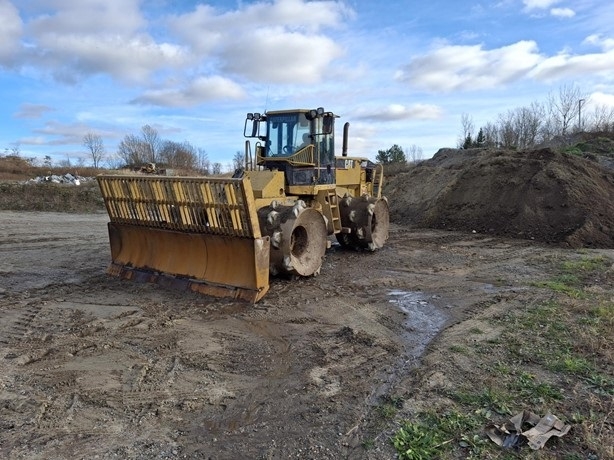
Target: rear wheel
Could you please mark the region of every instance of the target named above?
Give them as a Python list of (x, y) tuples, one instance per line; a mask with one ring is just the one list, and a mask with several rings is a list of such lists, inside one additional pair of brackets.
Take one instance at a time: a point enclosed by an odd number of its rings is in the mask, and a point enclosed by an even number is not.
[(270, 272), (274, 275), (282, 274), (308, 276), (319, 273), (324, 258), (327, 245), (327, 232), (325, 220), (321, 213), (312, 208), (307, 208), (303, 200), (299, 200), (292, 206), (279, 205), (275, 202), (266, 207), (262, 208), (258, 211), (261, 230), (262, 234), (270, 236), (271, 240), (270, 261)]
[(380, 199), (366, 195), (359, 197), (355, 197), (345, 196), (341, 201), (340, 211), (342, 227), (349, 231), (337, 234), (337, 239), (341, 246), (356, 249), (364, 249), (372, 251), (382, 247), (385, 243), (388, 237), (389, 229), (389, 210), (386, 197)]

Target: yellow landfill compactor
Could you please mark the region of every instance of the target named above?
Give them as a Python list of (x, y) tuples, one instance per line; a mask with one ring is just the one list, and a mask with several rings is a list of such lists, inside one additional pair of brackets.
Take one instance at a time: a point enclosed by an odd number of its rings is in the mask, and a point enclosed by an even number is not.
[(389, 213), (387, 199), (382, 197), (383, 167), (364, 158), (347, 156), (348, 123), (344, 124), (342, 156), (335, 156), (334, 123), (337, 115), (319, 108), (312, 110), (289, 110), (248, 113), (244, 124), (245, 148), (245, 165), (231, 177), (167, 177), (147, 175), (102, 175), (97, 178), (110, 219), (108, 226), (112, 260), (108, 272), (119, 277), (184, 288), (219, 297), (231, 297), (256, 302), (268, 292), (270, 275), (314, 275), (319, 273), (332, 234), (343, 247), (372, 251), (383, 246), (388, 237)]

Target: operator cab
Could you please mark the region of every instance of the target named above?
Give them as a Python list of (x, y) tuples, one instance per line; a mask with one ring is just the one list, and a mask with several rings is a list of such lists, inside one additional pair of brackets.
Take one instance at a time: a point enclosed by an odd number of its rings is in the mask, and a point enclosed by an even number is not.
[[(259, 139), (256, 145), (256, 154), (257, 164), (267, 169), (284, 171), (287, 185), (300, 185), (331, 184), (335, 183), (334, 125), (335, 115), (331, 112), (325, 112), (323, 108), (311, 110), (270, 111), (263, 115), (248, 113), (244, 133), (245, 137), (254, 137)], [(251, 132), (248, 133), (249, 123), (251, 119)]]

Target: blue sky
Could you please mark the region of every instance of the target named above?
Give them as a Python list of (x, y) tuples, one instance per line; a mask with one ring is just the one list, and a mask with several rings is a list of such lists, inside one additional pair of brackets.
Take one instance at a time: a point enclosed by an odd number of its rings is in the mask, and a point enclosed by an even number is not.
[(481, 2), (450, 0), (376, 2), (363, 0), (333, 1), (277, 0), (250, 1), (96, 0), (0, 0), (0, 86), (2, 94), (0, 140), (0, 152), (18, 146), (22, 156), (90, 162), (81, 141), (88, 131), (102, 136), (107, 155), (113, 155), (125, 134), (138, 134), (145, 123), (155, 128), (163, 139), (189, 143), (206, 151), (210, 161), (229, 165), (235, 153), (244, 148), (243, 125), (246, 112), (323, 106), (341, 116), (337, 137), (343, 122), (350, 121), (350, 154), (375, 158), (377, 151), (394, 145), (419, 147), (427, 159), (441, 147), (455, 147), (462, 131), (461, 116), (469, 113), (476, 127), (496, 119), (499, 113), (545, 100), (564, 85), (577, 85), (588, 98), (584, 113), (599, 106), (614, 107), (614, 5), (608, 0), (508, 0)]

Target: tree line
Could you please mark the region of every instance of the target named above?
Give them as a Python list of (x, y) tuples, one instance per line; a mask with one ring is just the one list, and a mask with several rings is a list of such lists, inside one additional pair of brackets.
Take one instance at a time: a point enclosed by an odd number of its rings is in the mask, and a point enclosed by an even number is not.
[(421, 147), (413, 144), (408, 148), (404, 148), (395, 143), (394, 145), (385, 150), (378, 150), (376, 157), (376, 162), (386, 165), (396, 164), (415, 163), (421, 161), (423, 152)]
[[(148, 124), (142, 127), (139, 134), (127, 134), (118, 145), (117, 152), (114, 159), (106, 158), (110, 163), (114, 163), (111, 167), (122, 167), (137, 168), (148, 163), (161, 164), (168, 168), (173, 168), (196, 171), (202, 174), (220, 174), (222, 169), (221, 163), (211, 163), (204, 149), (195, 147), (188, 141), (178, 142), (161, 138), (157, 130)], [(83, 138), (83, 144), (86, 149), (94, 167), (99, 168), (106, 154), (102, 138), (99, 134), (89, 132)]]
[(569, 143), (572, 135), (578, 132), (595, 132), (610, 133), (614, 132), (614, 108), (598, 104), (590, 113), (582, 112), (590, 97), (574, 84), (561, 86), (557, 92), (550, 93), (544, 102), (534, 102), (527, 106), (512, 109), (498, 115), (495, 121), (490, 121), (480, 127), (476, 135), (472, 118), (466, 112), (461, 116), (462, 133), (459, 138), (457, 148), (482, 148), (528, 149), (543, 146), (560, 147)]

